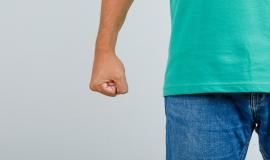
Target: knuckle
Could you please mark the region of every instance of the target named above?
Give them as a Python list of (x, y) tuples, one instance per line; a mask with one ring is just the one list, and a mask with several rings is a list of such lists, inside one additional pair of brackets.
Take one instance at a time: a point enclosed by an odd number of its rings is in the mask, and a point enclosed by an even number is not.
[(122, 75), (118, 74), (114, 76), (116, 80), (121, 80), (122, 79)]

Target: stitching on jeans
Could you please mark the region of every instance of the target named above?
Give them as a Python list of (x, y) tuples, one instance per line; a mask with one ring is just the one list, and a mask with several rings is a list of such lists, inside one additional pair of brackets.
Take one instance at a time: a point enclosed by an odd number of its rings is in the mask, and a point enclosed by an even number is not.
[(257, 95), (258, 94), (254, 93), (253, 94), (252, 100), (253, 98), (252, 102), (253, 102), (252, 106), (254, 114), (254, 118), (256, 119), (256, 105), (257, 101), (256, 97), (257, 99)]
[(251, 111), (253, 115), (252, 102), (252, 91), (250, 94), (250, 100), (249, 107), (251, 110)]
[(256, 97), (255, 98), (256, 93), (255, 92), (251, 92), (250, 95), (250, 105), (249, 105), (254, 119), (256, 122), (256, 99), (255, 101)]
[(257, 112), (256, 114), (257, 110), (257, 103), (258, 97), (258, 93), (254, 93), (254, 102), (253, 100), (254, 104), (253, 106), (254, 108), (254, 115), (256, 121), (257, 118)]

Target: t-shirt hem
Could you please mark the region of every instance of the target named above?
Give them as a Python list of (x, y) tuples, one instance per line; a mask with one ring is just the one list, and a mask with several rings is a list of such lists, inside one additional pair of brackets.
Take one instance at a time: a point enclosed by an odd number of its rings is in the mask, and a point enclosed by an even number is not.
[(187, 85), (180, 85), (182, 84), (174, 85), (165, 85), (163, 88), (163, 96), (166, 96), (180, 94), (196, 94), (201, 93), (228, 92), (270, 92), (270, 82), (258, 83), (251, 82), (249, 83), (229, 83), (219, 84), (221, 83), (215, 84), (203, 84), (191, 85), (193, 84)]

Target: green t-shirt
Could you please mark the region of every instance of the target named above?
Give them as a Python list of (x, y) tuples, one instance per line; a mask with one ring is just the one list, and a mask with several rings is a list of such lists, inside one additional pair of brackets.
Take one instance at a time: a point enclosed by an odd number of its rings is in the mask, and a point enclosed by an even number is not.
[(270, 0), (230, 0), (226, 1), (222, 0), (170, 0), (171, 22), (171, 36), (168, 56), (163, 88), (163, 95), (184, 94), (210, 92), (270, 92)]

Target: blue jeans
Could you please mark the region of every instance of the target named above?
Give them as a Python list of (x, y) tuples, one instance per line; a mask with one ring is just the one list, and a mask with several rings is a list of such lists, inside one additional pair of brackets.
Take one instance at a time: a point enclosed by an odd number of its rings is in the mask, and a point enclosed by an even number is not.
[(164, 96), (166, 120), (166, 160), (241, 160), (245, 159), (248, 147), (253, 130), (255, 130), (259, 138), (259, 148), (264, 160), (270, 160), (270, 93), (256, 92), (244, 92), (226, 93), (210, 93), (188, 94), (184, 94)]

